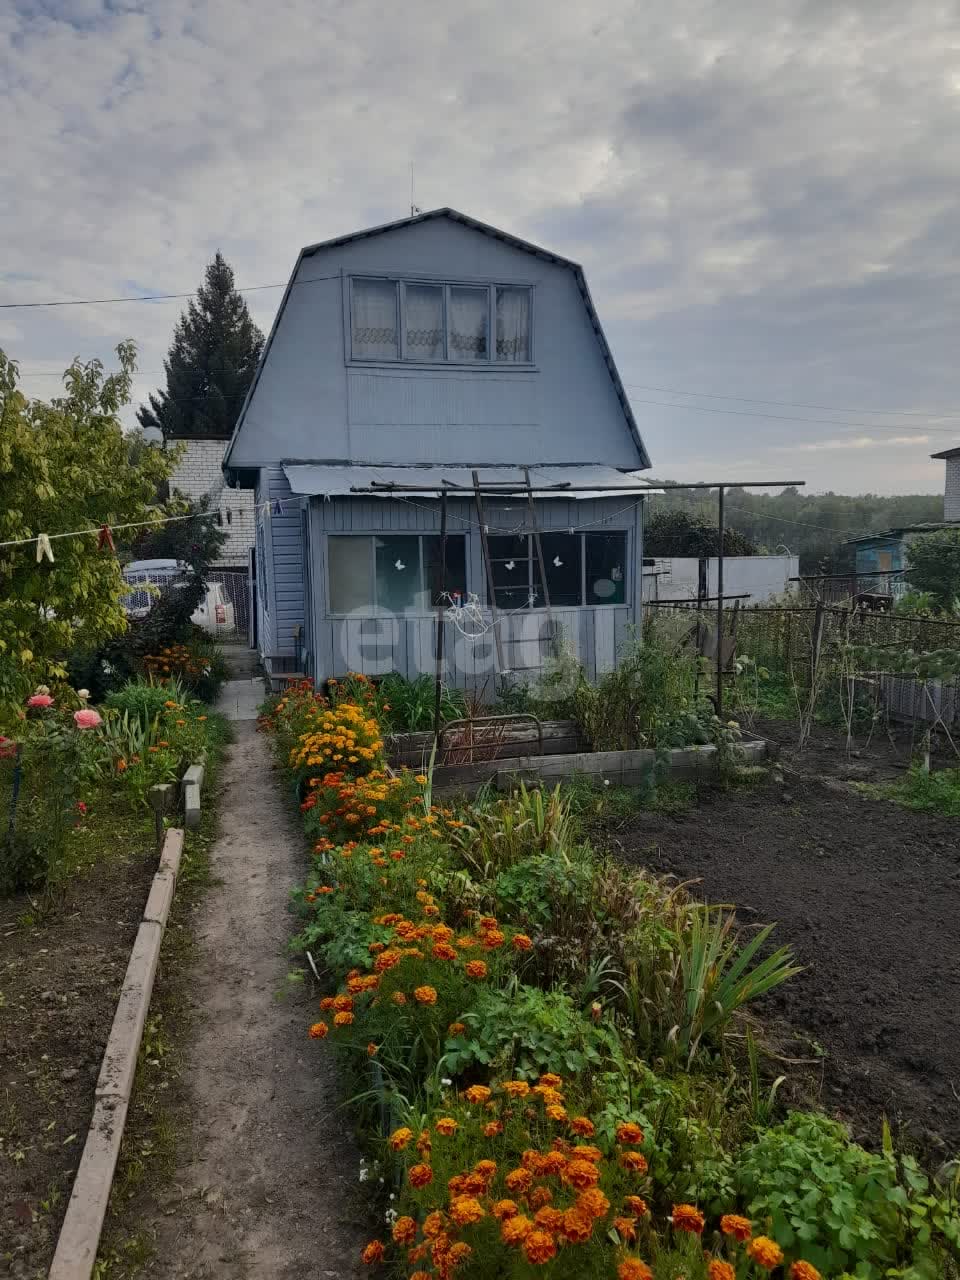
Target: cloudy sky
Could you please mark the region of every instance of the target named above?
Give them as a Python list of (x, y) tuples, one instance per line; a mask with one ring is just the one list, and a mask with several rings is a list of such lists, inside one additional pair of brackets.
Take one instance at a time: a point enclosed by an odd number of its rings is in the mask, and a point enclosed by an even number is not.
[[(591, 5), (565, 0), (408, 0), (403, 5), (347, 0), (11, 0), (0, 6), (0, 67), (5, 139), (0, 156), (0, 302), (191, 291), (217, 246), (227, 253), (242, 287), (284, 282), (300, 245), (407, 214), (412, 164), (418, 206), (453, 206), (583, 262), (658, 475), (679, 478), (806, 478), (813, 490), (897, 492), (941, 489), (944, 469), (927, 454), (960, 443), (960, 367), (957, 356), (960, 250), (960, 3), (956, 0), (599, 0)], [(140, 397), (156, 384), (179, 302), (0, 310), (0, 345), (20, 361), (27, 392), (49, 396), (71, 356), (105, 356), (126, 335), (141, 345)], [(267, 330), (281, 291), (263, 288), (247, 295), (257, 321)]]

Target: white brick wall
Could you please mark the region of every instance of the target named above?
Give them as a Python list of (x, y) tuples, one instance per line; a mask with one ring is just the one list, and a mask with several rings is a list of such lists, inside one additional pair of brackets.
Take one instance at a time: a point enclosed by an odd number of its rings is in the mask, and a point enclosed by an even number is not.
[(246, 568), (249, 548), (253, 546), (255, 537), (254, 513), (254, 495), (252, 491), (227, 489), (222, 469), (222, 462), (228, 442), (222, 439), (177, 441), (182, 451), (182, 456), (171, 477), (171, 489), (176, 489), (194, 501), (208, 495), (212, 506), (220, 511), (222, 529), (228, 536), (216, 561), (218, 565)]
[(960, 456), (946, 459), (946, 470), (944, 504), (944, 519), (948, 521), (960, 521)]

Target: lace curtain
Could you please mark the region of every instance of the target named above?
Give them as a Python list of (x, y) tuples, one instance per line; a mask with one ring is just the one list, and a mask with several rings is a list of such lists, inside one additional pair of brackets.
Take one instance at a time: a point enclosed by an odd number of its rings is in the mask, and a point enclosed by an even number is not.
[(496, 290), (496, 360), (504, 362), (530, 362), (530, 295), (528, 289), (503, 287)]
[(444, 352), (443, 317), (443, 291), (441, 286), (406, 284), (405, 289), (405, 307), (404, 312), (405, 334), (405, 355), (408, 360), (442, 360)]
[(461, 361), (487, 360), (487, 331), (488, 291), (484, 289), (452, 286), (450, 290), (450, 344), (449, 359)]
[(397, 359), (399, 350), (397, 312), (397, 285), (393, 280), (361, 279), (353, 280), (352, 317), (352, 348), (354, 358), (371, 359)]

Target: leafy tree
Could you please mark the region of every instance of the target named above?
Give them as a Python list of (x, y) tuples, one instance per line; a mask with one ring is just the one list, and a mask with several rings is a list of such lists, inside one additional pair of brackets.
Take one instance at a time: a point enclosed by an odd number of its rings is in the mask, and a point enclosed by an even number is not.
[(246, 302), (235, 287), (233, 271), (219, 251), (205, 270), (205, 279), (178, 322), (165, 364), (166, 387), (149, 397), (150, 405), (138, 408), (137, 415), (141, 426), (159, 428), (167, 438), (229, 438), (260, 359), (264, 336), (251, 318)]
[[(64, 676), (67, 651), (82, 645), (91, 649), (124, 632), (127, 622), (121, 603), (123, 584), (119, 562), (108, 548), (98, 549), (98, 529), (153, 519), (158, 486), (166, 481), (177, 455), (147, 448), (134, 463), (118, 415), (129, 399), (135, 362), (135, 345), (126, 341), (117, 348), (120, 371), (105, 377), (101, 362), (75, 363), (64, 373), (65, 394), (48, 402), (28, 399), (18, 388), (18, 367), (0, 350), (0, 543), (49, 535), (55, 561), (38, 560), (36, 542), (0, 547), (0, 715), (18, 705), (37, 683), (52, 683)], [(89, 528), (90, 536), (57, 538), (52, 535)]]
[[(711, 524), (705, 516), (683, 510), (667, 510), (655, 508), (645, 523), (644, 538), (644, 554), (650, 556), (699, 557), (713, 557), (718, 555), (720, 543), (716, 523)], [(735, 528), (725, 527), (723, 544), (725, 555), (749, 556), (757, 553), (758, 548)]]
[(909, 582), (914, 591), (929, 593), (936, 607), (944, 611), (955, 611), (960, 607), (960, 529), (945, 529), (920, 536), (907, 545), (907, 565)]

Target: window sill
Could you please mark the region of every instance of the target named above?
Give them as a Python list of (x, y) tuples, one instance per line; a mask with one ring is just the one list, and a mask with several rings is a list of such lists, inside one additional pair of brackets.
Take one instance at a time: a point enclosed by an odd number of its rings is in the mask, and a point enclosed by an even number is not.
[(367, 360), (351, 357), (346, 360), (347, 368), (395, 372), (402, 370), (437, 373), (451, 370), (489, 373), (498, 372), (521, 373), (539, 373), (539, 366), (535, 363), (504, 362), (490, 361), (473, 361), (459, 362), (455, 361), (427, 362), (375, 359)]

